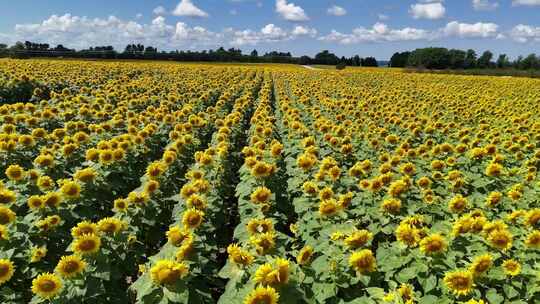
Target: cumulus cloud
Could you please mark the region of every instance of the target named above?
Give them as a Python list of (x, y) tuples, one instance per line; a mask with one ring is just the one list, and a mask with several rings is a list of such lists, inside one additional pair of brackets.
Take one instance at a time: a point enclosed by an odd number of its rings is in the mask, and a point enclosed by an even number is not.
[(379, 20), (380, 20), (384, 21), (389, 19), (389, 16), (384, 14), (378, 14), (377, 16)]
[(249, 29), (237, 31), (230, 29), (228, 31), (231, 37), (231, 44), (236, 46), (249, 45), (254, 45), (264, 43), (271, 43), (295, 40), (299, 37), (304, 36), (309, 36), (314, 37), (317, 35), (317, 31), (312, 28), (301, 26), (296, 26), (290, 31), (282, 28), (273, 24), (267, 24), (258, 31), (254, 31)]
[(309, 20), (309, 18), (305, 12), (303, 8), (292, 3), (288, 3), (287, 0), (276, 0), (275, 8), (277, 13), (284, 19), (290, 21), (296, 21), (296, 22)]
[(511, 38), (518, 42), (525, 43), (531, 41), (540, 41), (540, 27), (536, 27), (528, 25), (520, 24), (519, 24), (512, 29), (509, 34)]
[(309, 36), (314, 37), (317, 35), (317, 31), (316, 29), (302, 26), (297, 25), (299, 26), (295, 26), (291, 33), (294, 36)]
[(446, 37), (471, 38), (489, 38), (502, 39), (506, 36), (498, 32), (498, 25), (493, 23), (478, 23), (470, 24), (453, 21), (448, 23), (445, 27), (433, 30), (428, 30), (408, 27), (400, 29), (393, 29), (381, 22), (376, 23), (370, 28), (361, 27), (353, 29), (351, 33), (343, 33), (333, 30), (327, 35), (318, 38), (320, 40), (330, 42), (334, 42), (342, 44), (355, 44), (365, 42), (383, 42), (406, 41), (429, 40), (442, 39)]
[(173, 15), (178, 16), (198, 17), (205, 18), (209, 16), (206, 12), (197, 7), (191, 0), (181, 0), (178, 4), (175, 9), (172, 13)]
[(453, 22), (448, 23), (443, 30), (444, 34), (448, 36), (454, 36), (462, 38), (483, 38), (496, 37), (498, 34), (498, 25), (493, 23), (484, 23), (480, 22), (472, 24), (466, 23), (460, 23), (456, 21), (451, 21)]
[(336, 42), (342, 44), (354, 44), (364, 42), (373, 42), (396, 41), (409, 41), (430, 39), (432, 34), (426, 30), (408, 27), (400, 29), (391, 29), (386, 24), (378, 22), (374, 24), (371, 28), (360, 27), (353, 29), (351, 33), (346, 34), (333, 30), (328, 35), (318, 38), (321, 40), (329, 42)]
[(154, 46), (163, 49), (209, 47), (215, 47), (223, 45), (253, 45), (295, 40), (301, 37), (316, 37), (317, 31), (313, 28), (297, 25), (290, 29), (282, 28), (274, 24), (268, 24), (258, 30), (229, 28), (215, 32), (200, 26), (191, 26), (183, 21), (175, 24), (167, 24), (165, 16), (157, 16), (148, 24), (141, 23), (136, 21), (123, 20), (114, 16), (106, 18), (92, 18), (76, 16), (66, 14), (61, 16), (53, 15), (41, 23), (16, 25), (14, 33), (4, 40), (10, 42), (18, 40), (29, 40), (39, 42), (48, 42), (52, 44), (63, 44), (72, 48), (80, 49), (98, 45), (112, 45), (117, 49), (122, 49), (126, 44), (137, 43)]
[(540, 0), (513, 0), (512, 3), (513, 6), (540, 6)]
[(498, 8), (499, 4), (498, 2), (490, 2), (490, 0), (472, 0), (472, 4), (474, 9), (478, 11), (486, 11), (493, 10), (497, 8)]
[(153, 9), (153, 14), (158, 15), (164, 15), (166, 14), (166, 10), (163, 6), (159, 6)]
[(347, 14), (347, 11), (342, 7), (335, 5), (334, 5), (326, 10), (329, 15), (338, 16), (343, 16)]
[(413, 18), (418, 19), (439, 19), (444, 17), (446, 12), (446, 8), (444, 6), (441, 2), (431, 2), (427, 3), (417, 3), (410, 6), (409, 12)]

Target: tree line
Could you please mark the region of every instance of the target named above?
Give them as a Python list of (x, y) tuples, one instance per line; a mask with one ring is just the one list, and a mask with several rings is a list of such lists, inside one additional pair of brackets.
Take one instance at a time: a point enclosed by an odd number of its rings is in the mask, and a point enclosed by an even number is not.
[(139, 44), (129, 44), (121, 51), (115, 50), (113, 46), (94, 46), (86, 49), (78, 50), (67, 48), (62, 45), (52, 46), (46, 43), (37, 43), (27, 41), (23, 42), (18, 42), (11, 46), (4, 44), (0, 44), (0, 57), (22, 58), (43, 57), (58, 57), (75, 58), (98, 59), (136, 59), (159, 60), (186, 61), (215, 62), (241, 62), (264, 63), (285, 63), (306, 65), (313, 64), (359, 66), (378, 66), (377, 60), (373, 57), (367, 57), (363, 58), (358, 55), (347, 58), (343, 56), (339, 57), (327, 50), (320, 52), (313, 57), (307, 56), (294, 57), (290, 52), (284, 52), (272, 51), (259, 55), (258, 51), (254, 50), (248, 54), (243, 54), (242, 50), (234, 48), (226, 49), (222, 47), (215, 50), (189, 51), (180, 50), (170, 51), (159, 51), (156, 47)]
[(494, 54), (488, 50), (484, 51), (480, 56), (472, 49), (466, 50), (452, 49), (433, 47), (421, 48), (410, 51), (394, 53), (390, 60), (389, 66), (394, 67), (409, 67), (441, 70), (446, 69), (507, 69), (532, 70), (536, 70), (540, 69), (540, 57), (535, 54), (531, 54), (525, 57), (519, 55), (515, 60), (511, 60), (506, 54), (501, 54), (495, 59)]

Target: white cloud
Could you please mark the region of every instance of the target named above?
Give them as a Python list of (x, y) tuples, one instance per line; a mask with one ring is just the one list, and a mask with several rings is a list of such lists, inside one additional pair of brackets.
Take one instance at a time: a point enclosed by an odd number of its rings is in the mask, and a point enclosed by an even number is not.
[(513, 0), (512, 3), (513, 6), (540, 6), (540, 0)]
[(409, 12), (413, 18), (418, 19), (439, 19), (444, 17), (446, 10), (443, 4), (439, 2), (431, 2), (429, 3), (419, 3), (411, 5)]
[[(351, 33), (343, 33), (333, 30), (327, 35), (317, 38), (321, 41), (334, 42), (342, 44), (354, 44), (366, 42), (383, 42), (406, 41), (429, 40), (443, 39), (447, 37), (470, 38), (487, 38), (504, 39), (506, 36), (498, 32), (498, 25), (493, 23), (482, 23), (480, 22), (472, 24), (464, 23), (454, 21), (449, 23), (443, 28), (432, 30), (428, 30), (408, 27), (400, 29), (394, 29), (390, 28), (385, 24), (380, 22), (376, 23), (370, 28), (361, 27), (353, 29)], [(540, 32), (540, 28), (537, 30)]]
[(164, 15), (166, 14), (166, 10), (163, 6), (159, 6), (155, 8), (154, 7), (153, 14), (158, 15)]
[(401, 29), (392, 29), (383, 23), (376, 23), (370, 28), (361, 27), (353, 29), (350, 34), (344, 34), (334, 30), (329, 34), (318, 39), (329, 42), (336, 42), (342, 44), (354, 44), (364, 42), (401, 41), (422, 40), (431, 39), (432, 33), (426, 30), (408, 27)]
[(384, 21), (389, 19), (389, 16), (384, 14), (378, 14), (377, 16), (379, 20)]
[(295, 26), (291, 33), (292, 35), (297, 36), (308, 36), (315, 37), (317, 34), (317, 30), (312, 28), (311, 28), (298, 25), (296, 26)]
[(200, 17), (205, 18), (209, 16), (206, 12), (197, 7), (191, 0), (181, 0), (176, 7), (172, 14), (176, 16), (177, 16)]
[(474, 9), (478, 11), (486, 11), (493, 10), (499, 7), (499, 3), (497, 2), (490, 2), (490, 0), (472, 0), (472, 4)]
[(301, 7), (296, 5), (293, 3), (287, 3), (287, 0), (276, 0), (276, 12), (284, 19), (290, 21), (305, 21), (309, 20), (309, 18)]
[(342, 7), (335, 5), (334, 5), (326, 10), (329, 15), (339, 16), (343, 16), (347, 14), (347, 11)]
[(483, 38), (496, 37), (498, 33), (498, 25), (493, 23), (484, 23), (480, 22), (472, 24), (466, 23), (460, 23), (456, 21), (452, 21), (446, 25), (443, 31), (446, 36), (454, 36), (462, 38)]
[(231, 44), (236, 46), (249, 45), (254, 45), (264, 43), (273, 43), (294, 40), (302, 36), (307, 36), (314, 37), (317, 35), (317, 31), (312, 28), (301, 26), (296, 26), (290, 31), (284, 29), (273, 24), (268, 24), (258, 31), (254, 31), (249, 29), (238, 31), (231, 29), (228, 30), (228, 36), (232, 36)]
[(520, 24), (519, 24), (512, 29), (509, 34), (511, 38), (518, 42), (525, 43), (532, 40), (535, 41), (540, 41), (540, 27), (536, 27), (528, 25)]
[(143, 16), (143, 14), (139, 13), (137, 14), (136, 15), (136, 19), (141, 19)]

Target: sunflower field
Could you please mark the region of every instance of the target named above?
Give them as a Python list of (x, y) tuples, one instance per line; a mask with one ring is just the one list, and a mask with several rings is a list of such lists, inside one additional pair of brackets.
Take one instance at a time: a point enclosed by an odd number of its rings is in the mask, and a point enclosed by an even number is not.
[(540, 80), (522, 78), (413, 74), (394, 69), (309, 70), (289, 65), (219, 65), (146, 62), (98, 62), (35, 60), (1, 60), (0, 67), (0, 303), (278, 304), (473, 303), (540, 303), (540, 295), (540, 93)]

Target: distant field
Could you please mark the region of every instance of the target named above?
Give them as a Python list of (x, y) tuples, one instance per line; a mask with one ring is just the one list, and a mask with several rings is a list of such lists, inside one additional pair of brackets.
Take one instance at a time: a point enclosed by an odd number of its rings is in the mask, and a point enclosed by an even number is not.
[(298, 65), (260, 64), (224, 64), (114, 61), (0, 60), (0, 303), (206, 303), (237, 304), (486, 303), (540, 303), (540, 177), (540, 79), (407, 73), (400, 69), (350, 68), (335, 73), (330, 66), (316, 66), (317, 72)]

